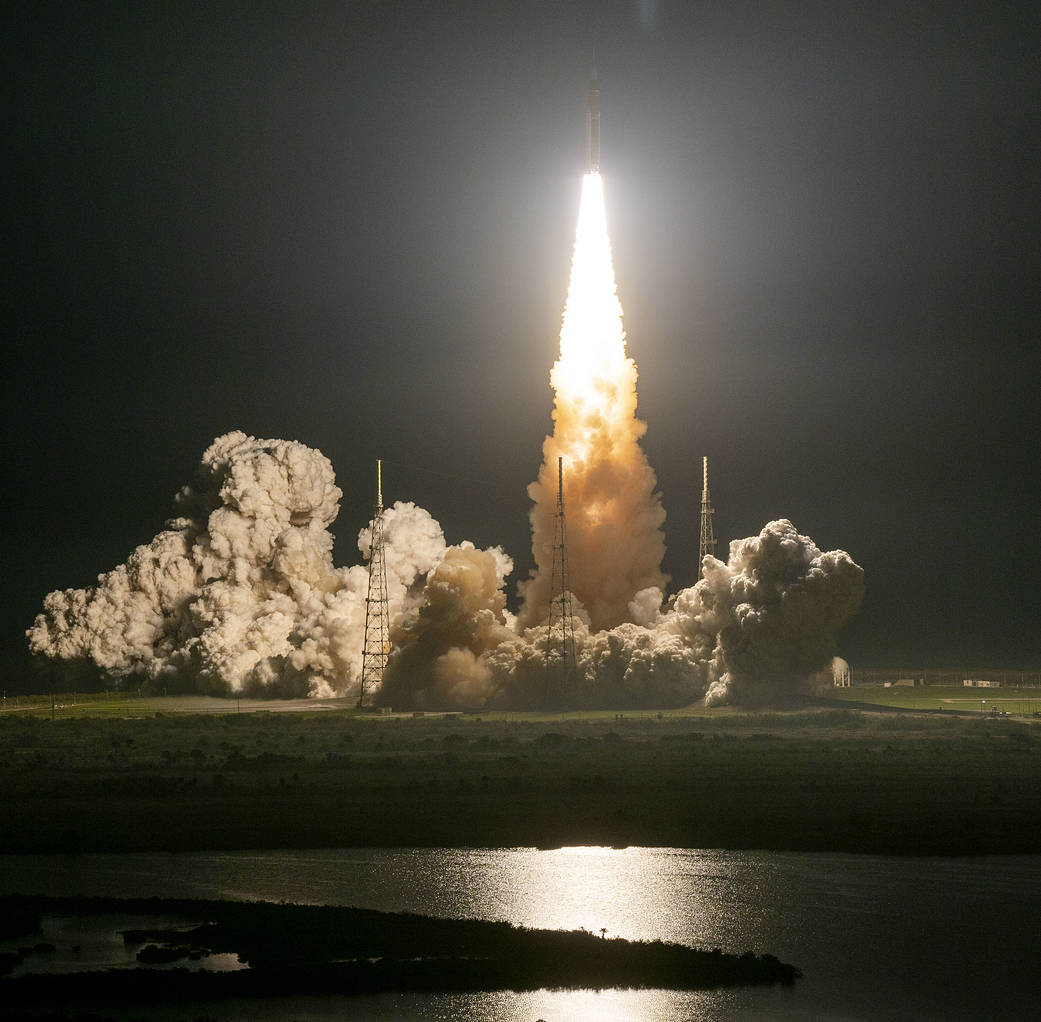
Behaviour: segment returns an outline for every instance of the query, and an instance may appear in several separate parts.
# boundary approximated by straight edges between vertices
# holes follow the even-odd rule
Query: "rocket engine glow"
[[[557,458],[563,457],[568,497],[568,552],[573,594],[585,608],[594,632],[633,619],[628,605],[639,591],[654,587],[661,594],[668,579],[659,571],[665,547],[661,527],[665,518],[652,469],[638,443],[647,428],[636,416],[636,364],[627,352],[606,224],[602,179],[598,173],[585,174],[569,285],[560,338],[560,353],[549,378],[555,391],[554,432],[543,444],[544,461],[537,480],[527,490],[535,504],[530,514],[536,570],[522,589],[524,600],[519,622],[527,627],[545,620],[550,594]]]

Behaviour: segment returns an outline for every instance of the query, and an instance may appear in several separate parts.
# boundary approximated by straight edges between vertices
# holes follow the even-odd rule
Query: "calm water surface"
[[[476,1020],[486,1022],[768,1019],[894,1020],[899,1019],[1027,1019],[1041,1016],[1041,991],[1034,969],[1040,947],[1041,856],[952,859],[632,848],[577,848],[550,850],[520,849],[365,849],[275,852],[0,857],[0,890],[32,893],[266,899],[507,921],[541,928],[585,929],[633,939],[662,939],[733,952],[769,952],[802,968],[805,977],[792,989],[743,989],[690,994],[664,991],[593,991],[318,999],[196,1007],[215,1018],[268,1019]],[[154,1018],[194,1018],[183,1008]]]

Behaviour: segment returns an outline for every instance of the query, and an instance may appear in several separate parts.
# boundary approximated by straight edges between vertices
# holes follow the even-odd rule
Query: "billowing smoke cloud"
[[[326,457],[298,442],[253,439],[237,431],[217,439],[204,455],[195,481],[175,498],[180,517],[91,588],[52,592],[28,634],[32,651],[61,663],[90,663],[113,679],[138,679],[145,688],[284,696],[354,694],[360,677],[367,582],[365,567],[334,568],[330,531],[341,495]],[[795,693],[831,657],[835,632],[855,611],[862,595],[862,572],[842,550],[823,553],[787,521],[770,522],[759,536],[731,543],[729,563],[709,559],[704,580],[677,595],[670,609],[662,613],[662,591],[651,586],[630,597],[627,622],[598,631],[579,599],[575,599],[577,667],[563,696],[570,707],[681,706],[705,696],[708,703],[779,701]],[[440,527],[425,510],[399,502],[385,511],[384,530],[393,649],[379,702],[400,708],[535,707],[560,702],[559,675],[547,666],[547,625],[524,628],[506,610],[505,582],[513,563],[501,549],[478,550],[469,542],[447,547]],[[358,547],[367,554],[371,535],[363,529]]]
[[[496,699],[492,668],[481,658],[515,636],[508,626],[504,581],[514,565],[501,549],[478,550],[469,542],[448,548],[438,567],[428,576],[419,607],[405,614],[392,633],[392,644],[399,651],[391,658],[379,698],[384,705],[406,705],[410,707],[478,707]]]
[[[617,297],[599,173],[584,177],[578,226],[558,356],[550,378],[555,392],[554,433],[543,444],[544,461],[537,481],[529,486],[535,572],[521,587],[524,603],[519,618],[525,628],[546,620],[550,597],[558,479],[558,458],[563,458],[568,553],[571,589],[585,607],[595,631],[633,620],[630,602],[636,592],[653,587],[663,591],[667,581],[660,568],[665,547],[661,528],[665,517],[653,472],[638,442],[647,428],[636,416],[636,365],[626,354],[621,305]]]
[[[864,593],[862,569],[842,550],[822,553],[808,536],[800,535],[788,520],[771,521],[758,536],[731,542],[728,563],[706,557],[704,577],[697,585],[678,594],[673,610],[663,619],[662,626],[682,635],[703,652],[713,643],[706,703],[777,704],[805,689],[812,674],[831,660],[836,632],[857,612]]]
[[[626,353],[598,173],[586,175],[558,360],[552,370],[555,424],[537,481],[529,487],[535,571],[519,588],[524,602],[516,620],[508,613],[504,583],[513,563],[501,549],[478,550],[469,542],[447,547],[439,524],[414,504],[398,503],[384,512],[384,536],[393,647],[377,701],[396,708],[683,706],[692,702],[764,704],[790,700],[832,656],[836,631],[855,613],[863,593],[862,571],[843,550],[823,553],[785,519],[769,523],[758,536],[731,543],[728,562],[706,558],[704,578],[663,607],[663,512],[653,473],[639,444],[646,427],[636,417],[636,366]],[[90,663],[113,678],[140,677],[146,687],[291,696],[357,694],[363,648],[367,575],[365,567],[334,568],[330,531],[341,495],[326,457],[297,442],[252,439],[237,431],[217,439],[205,454],[196,479],[177,496],[179,518],[91,588],[52,592],[28,634],[31,650],[62,664]],[[575,614],[576,668],[563,678],[550,649],[547,621],[555,538],[559,457],[563,459],[570,586]],[[367,556],[372,536],[363,528],[358,547]]]
[[[661,591],[647,588],[632,599],[632,621],[607,630],[592,631],[580,603],[576,615],[577,668],[561,693],[559,673],[547,665],[547,626],[512,632],[506,612],[502,573],[493,569],[498,552],[453,547],[428,581],[424,602],[398,630],[382,701],[402,708],[444,706],[527,708],[564,703],[570,707],[679,707],[704,698],[707,704],[781,705],[809,688],[811,675],[831,659],[836,633],[856,611],[863,595],[863,572],[843,550],[823,553],[786,519],[769,523],[758,536],[731,543],[728,563],[709,558],[704,579],[677,594],[670,609],[661,612]]]
[[[150,689],[194,689],[219,695],[242,692],[288,696],[341,694],[356,686],[360,674],[367,576],[364,567],[334,568],[330,527],[342,498],[329,462],[321,453],[294,441],[258,440],[235,431],[217,439],[204,454],[194,482],[176,496],[178,514],[152,542],[137,548],[126,563],[100,576],[95,587],[51,592],[28,635],[31,652],[65,663],[89,662],[113,679],[137,677]],[[408,608],[410,589],[439,563],[446,550],[441,528],[425,510],[400,502],[385,511],[386,564],[392,616]],[[368,551],[369,530],[363,530],[358,546]]]

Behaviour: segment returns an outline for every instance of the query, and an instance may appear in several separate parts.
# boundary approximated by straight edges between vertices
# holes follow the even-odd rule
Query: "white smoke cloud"
[[[855,613],[863,594],[863,572],[844,551],[821,552],[809,537],[799,534],[789,521],[770,522],[758,536],[731,543],[728,563],[709,558],[704,579],[677,595],[670,610],[661,612],[662,592],[652,586],[635,594],[629,604],[633,621],[607,630],[591,631],[588,617],[576,600],[575,629],[577,668],[561,693],[559,672],[547,662],[548,632],[544,624],[513,635],[505,614],[504,573],[477,567],[478,560],[491,554],[465,545],[450,550],[429,581],[422,605],[394,636],[397,647],[382,698],[385,703],[405,708],[498,706],[524,708],[565,703],[570,707],[679,707],[704,698],[708,705],[783,703],[809,688],[809,677],[831,658],[836,631]]]
[[[31,651],[59,662],[90,663],[112,678],[138,677],[150,688],[195,689],[216,694],[249,693],[292,696],[343,693],[356,686],[360,673],[367,579],[364,567],[334,568],[330,527],[342,497],[329,462],[320,452],[293,441],[256,439],[237,431],[218,438],[204,454],[195,481],[177,495],[179,515],[150,543],[137,548],[126,563],[100,576],[95,587],[51,592],[28,635]],[[446,549],[441,529],[425,510],[400,502],[385,511],[386,559],[392,617],[409,605],[409,589],[436,566]],[[364,529],[358,545],[366,552],[371,538]]]
[[[836,632],[856,610],[863,592],[862,571],[843,551],[822,552],[786,520],[771,522],[758,536],[731,543],[728,563],[707,558],[704,579],[678,594],[664,612],[660,587],[635,590],[628,599],[629,622],[598,631],[577,596],[574,603],[577,666],[562,695],[560,675],[547,666],[548,626],[521,627],[506,609],[505,582],[514,565],[501,548],[481,550],[466,542],[447,547],[440,526],[425,510],[401,501],[384,511],[385,553],[393,648],[379,702],[400,708],[538,707],[566,702],[569,707],[682,707],[704,697],[708,704],[781,702],[802,689],[809,675],[830,660]],[[180,517],[89,588],[51,592],[28,634],[31,651],[60,664],[91,664],[110,678],[138,680],[148,689],[320,697],[357,692],[364,634],[367,569],[333,566],[331,526],[342,498],[329,461],[318,451],[288,440],[258,440],[235,431],[217,439],[204,454],[195,481],[175,498]],[[360,532],[359,549],[366,556],[372,539],[367,527]]]
[[[806,689],[811,675],[831,659],[836,632],[856,613],[863,596],[863,570],[842,550],[822,553],[808,536],[800,535],[790,521],[780,520],[767,524],[758,536],[731,542],[728,563],[706,557],[704,578],[694,587],[680,593],[662,625],[687,638],[704,655],[712,643],[710,681],[705,698],[707,705],[780,703]]]
[[[512,560],[499,548],[481,551],[468,542],[448,548],[435,570],[427,578],[420,605],[403,617],[391,637],[395,651],[391,655],[380,696],[383,705],[418,707],[478,707],[496,699],[493,671],[482,657],[514,636],[506,619],[505,576],[512,571]]]
[[[691,646],[681,637],[660,628],[650,628],[631,623],[626,623],[609,630],[581,636],[578,652],[578,677],[568,693],[568,705],[587,707],[602,706],[618,707],[680,707],[696,701],[704,694],[706,665],[698,659]]]

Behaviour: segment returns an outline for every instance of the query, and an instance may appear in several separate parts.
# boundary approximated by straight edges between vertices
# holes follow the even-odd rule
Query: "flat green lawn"
[[[524,712],[499,710],[461,713],[457,711],[397,712],[386,714],[370,708],[358,712],[354,700],[345,698],[281,700],[220,698],[204,696],[142,696],[134,693],[107,692],[103,693],[56,693],[53,702],[53,719],[152,717],[156,715],[267,713],[291,712],[324,713],[332,710],[369,719],[429,719],[462,718],[501,722],[518,721],[546,722],[559,721],[615,722],[623,720],[664,720],[676,718],[710,717],[716,718],[742,714],[748,711],[726,707],[707,709],[701,705],[671,710],[596,710]],[[48,718],[52,717],[52,701],[49,695],[8,697],[0,709],[0,716],[30,715]]]
[[[215,715],[288,712],[321,713],[336,711],[339,715],[360,716],[366,719],[474,719],[492,722],[562,722],[615,723],[633,721],[742,718],[756,712],[730,706],[707,709],[701,705],[663,711],[645,710],[596,710],[527,712],[499,710],[461,713],[436,711],[383,714],[375,710],[357,711],[352,699],[285,700],[231,699],[202,696],[142,696],[132,693],[57,693],[52,701],[49,695],[9,697],[0,707],[0,718],[30,715],[58,719],[107,718],[122,719],[174,715]],[[873,707],[919,711],[955,711],[1031,717],[1035,713],[1041,714],[1041,689],[1012,687],[991,689],[936,686],[905,687],[877,685],[821,690],[821,706],[833,706],[838,702],[862,709]]]
[[[262,712],[336,713],[370,719],[478,719],[490,722],[569,722],[613,723],[633,721],[740,718],[756,712],[727,706],[708,709],[701,705],[663,711],[643,710],[596,710],[528,712],[494,710],[471,713],[448,713],[437,711],[382,714],[375,710],[357,711],[353,700],[342,698],[310,700],[285,700],[231,699],[202,696],[141,696],[131,692],[57,693],[52,701],[49,695],[9,697],[0,707],[0,718],[28,715],[59,719],[153,717],[157,715],[219,715]],[[875,707],[916,711],[955,711],[1032,717],[1034,713],[1041,714],[1041,688],[1006,687],[986,689],[949,686],[887,687],[881,685],[821,690],[821,706],[834,706],[836,701],[863,709]]]
[[[8,697],[0,709],[0,716],[30,715],[58,719],[74,719],[98,717],[122,718],[151,717],[157,714],[171,715],[190,714],[230,714],[263,711],[272,712],[289,711],[326,712],[332,709],[343,711],[354,710],[354,701],[345,699],[315,700],[285,700],[233,699],[202,696],[142,696],[135,693],[117,692],[96,693],[61,693],[54,696],[44,695]]]
[[[916,687],[894,686],[888,688],[881,686],[856,686],[829,690],[827,697],[845,702],[915,710],[955,710],[981,713],[999,711],[1015,715],[1030,715],[1041,710],[1041,689],[1033,688],[1004,687],[989,689],[982,688],[922,686]]]

